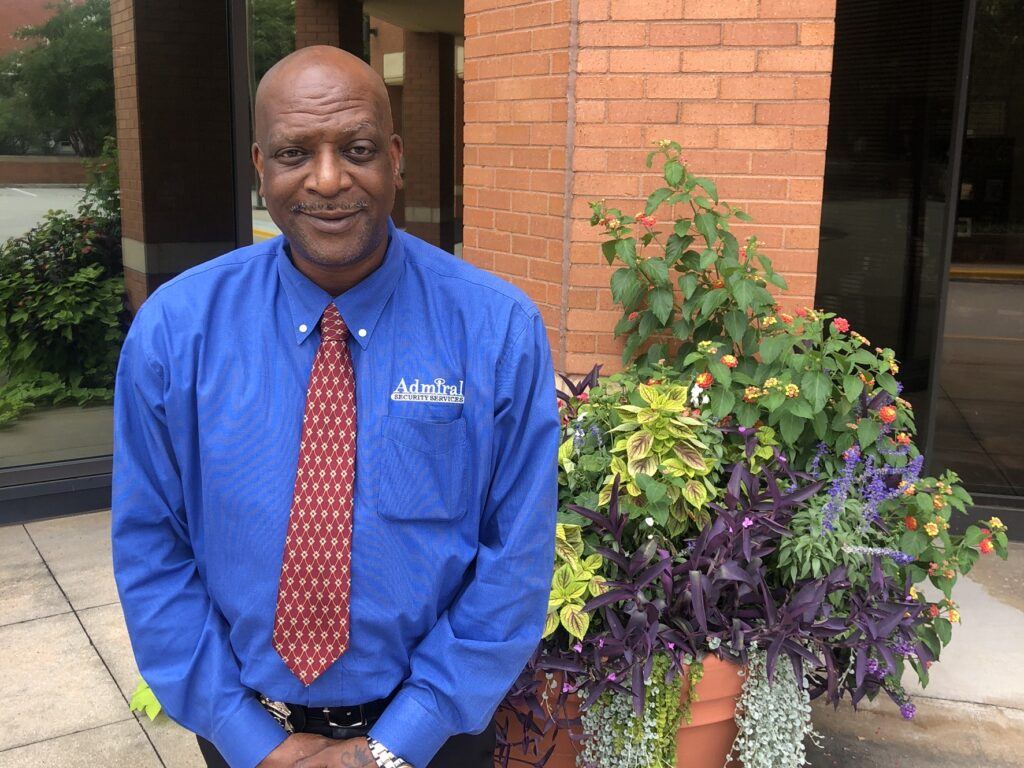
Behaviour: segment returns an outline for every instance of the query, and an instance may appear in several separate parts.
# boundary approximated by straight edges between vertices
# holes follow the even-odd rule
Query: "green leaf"
[[[664,177],[667,183],[671,186],[678,186],[682,180],[684,175],[684,171],[677,159],[671,159],[664,165]]]
[[[730,387],[732,380],[731,370],[722,363],[716,360],[709,360],[708,365],[708,369],[717,381],[726,387]]]
[[[733,293],[740,308],[746,310],[753,304],[755,292],[755,286],[750,280],[742,279],[737,282],[733,288]]]
[[[703,212],[696,214],[694,219],[694,223],[697,230],[705,239],[709,247],[714,245],[718,238],[715,213],[710,212]]]
[[[673,293],[670,288],[660,287],[653,290],[649,295],[649,302],[651,310],[663,326],[668,320],[673,308]]]
[[[964,545],[971,547],[977,547],[985,536],[977,526],[972,525],[968,527],[965,532],[963,541]]]
[[[610,265],[614,262],[616,254],[616,248],[617,240],[609,240],[602,243],[602,253]]]
[[[914,557],[918,557],[928,548],[929,544],[927,536],[919,531],[915,531],[905,530],[900,538],[899,545],[899,549]]]
[[[747,313],[739,310],[735,310],[726,314],[724,320],[724,325],[731,339],[736,343],[740,343],[746,331],[749,326]]]
[[[827,433],[828,424],[827,423],[827,418],[823,411],[816,411],[813,416],[812,424],[815,434],[819,440],[824,440]]]
[[[679,278],[678,283],[684,300],[688,299],[692,296],[698,285],[698,277],[696,273],[692,272],[688,272]]]
[[[704,297],[701,308],[701,314],[705,317],[709,316],[712,312],[724,303],[728,297],[727,290],[720,288],[710,290]]]
[[[571,635],[576,638],[582,640],[585,636],[590,623],[590,614],[583,612],[579,606],[571,605],[562,606],[559,616],[562,624]]]
[[[691,180],[696,184],[702,187],[717,204],[718,202],[718,195],[716,185],[709,179],[699,177],[695,177]]]
[[[846,375],[843,380],[844,393],[847,400],[852,403],[856,401],[863,390],[863,382],[856,375]]]
[[[547,615],[542,637],[546,637],[553,633],[558,628],[560,621],[558,611],[550,611]]]
[[[801,396],[790,399],[789,411],[794,415],[806,419],[811,419],[815,416],[815,412],[807,401]]]
[[[802,392],[809,402],[814,410],[819,410],[823,409],[827,401],[832,388],[831,379],[822,372],[818,371],[808,371],[801,380],[800,387]]]
[[[639,283],[634,269],[624,267],[615,271],[612,276],[610,283],[613,300],[620,304],[626,304],[625,298],[635,290]]]
[[[653,445],[654,439],[652,434],[643,429],[632,434],[627,440],[626,446],[627,458],[632,461],[641,459],[647,457],[651,452]]]
[[[634,238],[626,238],[621,240],[616,241],[615,250],[617,256],[625,263],[629,266],[634,268],[637,266],[636,255],[636,246]]]
[[[881,425],[872,419],[864,417],[858,425],[857,430],[857,435],[862,449],[867,449],[874,445],[881,431]]]
[[[683,497],[692,506],[697,509],[701,509],[707,498],[707,491],[703,483],[697,480],[691,480],[686,483],[682,490]]]
[[[781,334],[764,338],[761,342],[759,350],[763,363],[771,363],[778,359],[782,353],[791,343],[790,337],[786,334]]]
[[[668,286],[669,282],[668,271],[668,265],[664,259],[658,258],[652,258],[646,260],[641,263],[641,269],[656,286],[663,287]]]
[[[897,383],[895,379],[891,374],[884,372],[880,372],[876,378],[877,384],[894,397],[898,395],[897,387]]]
[[[640,475],[636,479],[637,484],[644,493],[649,502],[656,504],[666,497],[668,491],[667,486],[659,482],[652,477],[644,475]]]
[[[645,214],[649,216],[673,193],[672,189],[663,187],[656,190],[649,195],[645,207]]]
[[[721,418],[732,411],[735,401],[735,396],[730,388],[721,390],[716,390],[712,397],[712,412],[715,418]]]
[[[806,422],[806,420],[789,413],[782,415],[780,423],[781,432],[783,437],[788,443],[793,444],[799,439],[803,432]]]
[[[936,617],[933,622],[936,635],[943,645],[948,645],[950,642],[952,634],[952,626],[949,620],[941,617]]]

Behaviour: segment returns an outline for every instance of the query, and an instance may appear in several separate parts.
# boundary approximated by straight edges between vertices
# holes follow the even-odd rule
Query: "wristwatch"
[[[390,751],[380,742],[370,737],[367,737],[368,746],[378,768],[412,768],[407,762]]]

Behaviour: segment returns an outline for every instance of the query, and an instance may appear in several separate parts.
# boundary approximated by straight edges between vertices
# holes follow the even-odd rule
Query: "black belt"
[[[285,702],[288,712],[287,721],[298,732],[304,731],[308,726],[317,727],[356,728],[367,727],[377,720],[396,695],[397,691],[385,698],[357,705],[325,707],[308,706]]]

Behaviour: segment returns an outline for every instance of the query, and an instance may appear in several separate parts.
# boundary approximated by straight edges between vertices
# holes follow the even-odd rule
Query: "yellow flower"
[[[917,490],[915,484],[909,484],[903,494],[907,496],[912,496],[916,494]]]
[[[621,223],[619,219],[612,218],[607,223],[607,229],[615,229],[619,227]]]
[[[988,522],[989,527],[995,530],[1001,530],[1007,528],[998,517],[992,517]]]
[[[950,609],[948,615],[949,621],[953,623],[960,623],[960,615],[958,611],[954,609]]]
[[[794,384],[787,384],[785,388],[785,393],[788,398],[795,398],[800,394],[800,390],[798,386]]]
[[[934,523],[930,522],[925,524],[924,529],[928,536],[933,538],[937,536],[939,531],[938,526]]]
[[[762,319],[762,327],[769,327],[777,323],[777,319],[773,316],[769,316]]]
[[[932,500],[933,508],[937,510],[942,509],[945,505],[945,498],[940,495],[935,495]]]
[[[900,369],[898,364],[893,360],[889,360],[889,367],[890,373],[894,374],[898,373]]]
[[[778,379],[774,377],[769,377],[764,383],[764,387],[767,388],[771,387],[775,387],[779,385]]]
[[[910,599],[917,600],[919,596],[919,593],[915,586],[911,585],[909,592]]]

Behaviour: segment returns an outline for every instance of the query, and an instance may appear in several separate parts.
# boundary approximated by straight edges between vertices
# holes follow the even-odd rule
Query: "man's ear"
[[[402,174],[402,161],[404,149],[403,143],[401,137],[397,134],[392,134],[389,143],[389,154],[391,162],[395,188],[399,190],[404,188],[404,180]]]
[[[263,157],[262,152],[258,144],[254,142],[252,145],[251,152],[252,161],[257,173],[257,194],[263,198]]]

